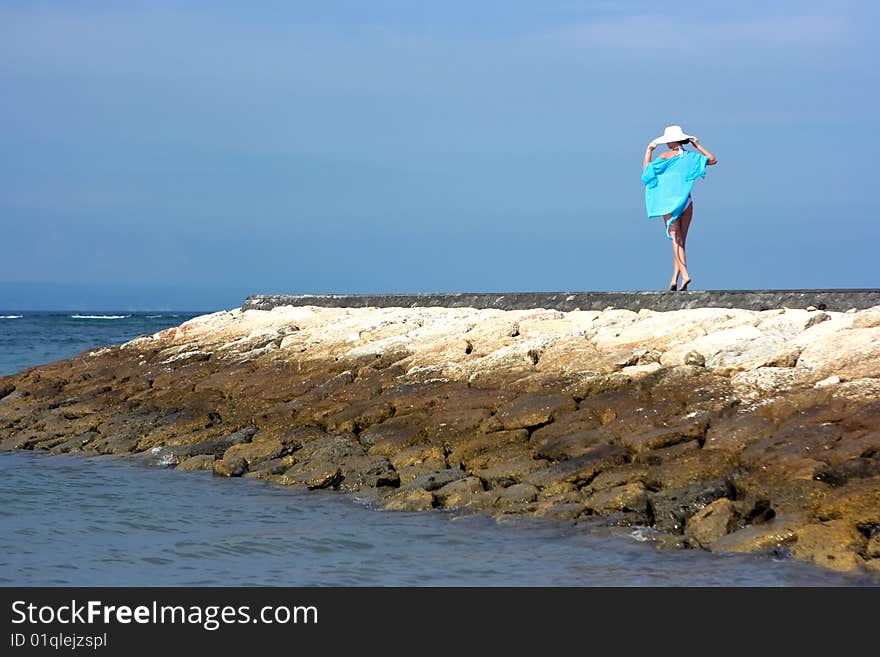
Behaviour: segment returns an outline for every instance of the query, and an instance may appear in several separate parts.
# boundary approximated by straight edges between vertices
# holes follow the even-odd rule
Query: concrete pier
[[[643,291],[601,292],[522,292],[466,293],[298,295],[254,295],[247,298],[241,309],[269,310],[275,307],[287,305],[301,306],[308,305],[327,307],[448,307],[495,308],[503,310],[542,308],[564,311],[581,310],[602,310],[613,308],[637,311],[644,308],[659,311],[706,307],[763,310],[779,308],[805,309],[811,307],[816,309],[842,312],[852,309],[860,310],[880,305],[880,289],[823,289],[819,290],[729,290],[670,292]]]

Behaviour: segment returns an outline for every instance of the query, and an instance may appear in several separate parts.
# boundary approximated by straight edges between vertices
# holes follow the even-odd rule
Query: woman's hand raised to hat
[[[656,140],[652,140],[649,144],[647,148],[650,152],[650,150],[654,150],[657,146],[658,144]]]
[[[695,136],[691,136],[689,140],[690,142],[691,143],[696,146],[697,145],[699,144],[699,139]]]

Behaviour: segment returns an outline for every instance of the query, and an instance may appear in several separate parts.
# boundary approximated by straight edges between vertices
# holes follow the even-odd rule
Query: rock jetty
[[[601,517],[610,525],[639,527],[660,546],[728,552],[777,552],[839,571],[880,572],[880,306],[861,310],[690,308],[675,310],[581,310],[424,307],[336,307],[278,305],[267,310],[239,309],[200,316],[171,329],[0,378],[0,448],[95,454],[141,454],[164,466],[265,479],[283,485],[354,492],[381,508],[401,510],[459,509],[496,514],[525,514],[574,522]]]

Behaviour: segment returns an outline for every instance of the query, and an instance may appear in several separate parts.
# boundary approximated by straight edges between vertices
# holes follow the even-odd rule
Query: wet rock
[[[448,464],[444,461],[427,461],[423,463],[399,468],[396,468],[400,479],[400,485],[405,486],[409,484],[414,480],[420,477],[430,475],[438,471],[448,469]]]
[[[64,440],[48,450],[48,455],[55,455],[65,453],[76,452],[84,450],[89,443],[101,436],[95,431],[89,431],[84,433],[78,434]]]
[[[482,493],[484,489],[482,482],[478,477],[466,477],[465,478],[450,482],[435,491],[435,496],[440,505],[449,508],[455,508],[465,506],[478,494]]]
[[[447,469],[418,477],[407,484],[407,489],[421,489],[427,491],[436,491],[452,482],[463,479],[467,476],[463,470],[457,469]]]
[[[278,482],[284,485],[305,487],[310,490],[323,489],[336,489],[343,479],[342,469],[326,463],[313,465],[304,463],[296,463],[282,474]]]
[[[213,461],[212,468],[215,475],[227,477],[241,477],[248,469],[248,464],[247,460],[241,457],[233,457],[228,459],[221,459]]]
[[[338,487],[342,490],[351,491],[356,491],[366,488],[390,487],[395,488],[400,485],[400,476],[388,459],[382,456],[368,455],[366,456],[351,456],[343,460],[340,466],[342,474],[342,479]]]
[[[537,487],[529,484],[522,483],[512,485],[497,492],[500,496],[499,504],[521,504],[533,502],[537,499],[538,491]]]
[[[249,469],[257,466],[261,463],[273,459],[277,459],[288,454],[293,453],[294,449],[290,446],[283,444],[280,439],[270,439],[265,441],[237,444],[232,446],[223,454],[223,458],[228,458],[243,457],[248,463]]]
[[[539,502],[534,511],[535,517],[567,522],[573,521],[582,516],[586,513],[587,509],[586,505],[582,502],[572,502],[549,500],[544,503]]]
[[[249,470],[243,476],[274,481],[282,476],[294,463],[294,457],[290,455],[272,459],[254,464],[253,466],[249,464]],[[279,481],[275,483],[283,483]]]
[[[249,426],[235,432],[210,438],[186,445],[182,445],[176,446],[175,451],[179,458],[207,454],[219,457],[223,455],[227,450],[236,445],[250,442],[259,430],[257,426]]]
[[[406,511],[424,511],[434,508],[435,502],[434,494],[421,488],[410,488],[408,487],[395,490],[381,499],[381,506],[387,510]]]
[[[185,460],[176,467],[177,470],[186,471],[208,470],[212,470],[215,457],[212,455],[205,454],[191,457]]]
[[[688,541],[695,546],[707,549],[711,549],[721,538],[725,536],[734,528],[738,515],[734,504],[728,498],[720,498],[695,513],[687,521],[684,534]]]
[[[807,524],[803,516],[795,515],[786,517],[781,516],[762,524],[749,526],[729,534],[715,541],[711,548],[713,552],[726,553],[749,553],[766,552],[791,545],[797,540],[797,530]]]
[[[655,529],[672,533],[681,533],[688,519],[700,510],[717,499],[730,496],[732,492],[729,482],[720,479],[712,481],[700,482],[695,484],[678,488],[658,491],[649,494],[649,514],[653,516]]]
[[[833,486],[839,486],[852,479],[868,478],[880,475],[880,454],[875,458],[856,458],[833,465],[826,465],[819,468],[815,473],[815,478]]]

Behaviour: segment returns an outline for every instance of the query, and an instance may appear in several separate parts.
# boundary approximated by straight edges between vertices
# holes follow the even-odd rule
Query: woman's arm
[[[646,150],[643,162],[643,170],[648,164],[652,158],[653,150],[656,148],[656,144],[652,141],[648,146]]]
[[[699,142],[698,138],[691,136],[690,143],[694,145],[700,153],[709,158],[706,164],[709,165],[713,165],[717,164],[717,160],[714,155],[702,146]]]

